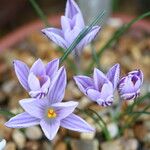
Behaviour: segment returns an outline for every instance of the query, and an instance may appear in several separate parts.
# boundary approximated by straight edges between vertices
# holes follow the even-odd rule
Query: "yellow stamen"
[[[49,108],[51,109],[48,109],[47,113],[47,117],[50,118],[56,118],[57,115],[54,109],[53,108]]]

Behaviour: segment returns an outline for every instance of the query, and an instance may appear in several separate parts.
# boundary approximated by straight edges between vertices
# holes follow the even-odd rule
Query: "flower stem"
[[[29,0],[29,1],[37,14],[44,23],[46,27],[50,26],[48,22],[48,20],[46,16],[42,10],[37,3],[36,0]]]

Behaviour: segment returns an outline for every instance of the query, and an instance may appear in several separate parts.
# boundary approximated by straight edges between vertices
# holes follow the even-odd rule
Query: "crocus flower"
[[[4,138],[1,142],[0,140],[0,150],[3,150],[5,148],[6,144],[6,140]]]
[[[32,66],[29,70],[29,68],[24,62],[17,60],[14,61],[14,66],[15,72],[19,80],[19,81],[24,88],[28,91],[30,96],[34,98],[40,98],[45,97],[48,91],[51,81],[53,78],[55,74],[58,70],[59,66],[59,59],[55,59],[50,62],[45,66],[42,61],[41,59],[38,59]]]
[[[75,2],[74,0],[67,0],[66,8],[65,12],[65,16],[62,16],[61,19],[61,28],[63,29],[51,28],[47,28],[42,30],[43,33],[51,40],[64,49],[67,49],[72,43],[78,35],[83,29],[85,26],[82,14],[79,7],[78,6]],[[98,32],[99,32],[100,28],[99,26],[94,26],[91,30],[80,42],[76,47],[74,52],[77,54],[80,54],[84,46],[88,44],[94,39]]]
[[[78,102],[68,101],[70,102],[61,102],[64,96],[66,84],[66,72],[64,68],[62,68],[64,67],[60,68],[51,84],[47,97],[43,99],[37,99],[33,98],[21,100],[20,104],[25,111],[25,112],[22,113],[12,118],[7,122],[4,124],[8,127],[13,128],[23,128],[36,125],[40,125],[47,138],[51,141],[55,136],[60,126],[71,130],[82,132],[90,132],[95,130],[86,122],[78,116],[73,113],[74,109],[78,106]]]
[[[82,75],[76,76],[74,78],[76,83],[79,88],[88,98],[102,106],[110,106],[112,104],[113,100],[113,95],[118,83],[119,79],[120,72],[120,68],[119,64],[116,64],[110,69],[106,75],[102,72],[96,68],[94,69],[93,78],[85,76],[80,76]]]
[[[118,90],[121,98],[125,100],[129,100],[134,99],[139,95],[141,86],[143,82],[143,74],[141,70],[136,70],[129,72],[126,77],[125,75],[120,81],[118,85]]]

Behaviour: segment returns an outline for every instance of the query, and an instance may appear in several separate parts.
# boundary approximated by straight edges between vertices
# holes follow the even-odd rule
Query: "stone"
[[[124,146],[124,150],[137,150],[138,148],[138,141],[135,139],[127,139],[129,140],[125,140],[123,146]]]
[[[20,130],[16,129],[15,129],[12,135],[12,138],[16,144],[19,149],[23,149],[25,147],[26,139],[24,135]]]
[[[8,142],[6,145],[5,149],[3,150],[16,150],[16,146],[14,142]]]
[[[37,140],[41,139],[43,134],[42,133],[41,129],[37,126],[32,126],[34,127],[30,127],[26,129],[25,134],[28,139],[33,140]]]
[[[38,141],[28,141],[25,146],[25,149],[28,150],[40,150],[41,148],[41,143]],[[44,148],[44,150],[45,150],[45,149]]]
[[[80,134],[80,138],[84,140],[90,140],[94,139],[96,133],[95,132],[87,133],[84,132]]]
[[[2,91],[6,93],[7,94],[11,94],[9,93],[13,92],[14,89],[16,85],[16,81],[15,80],[11,80],[6,82],[2,85]]]
[[[83,96],[80,100],[80,102],[78,106],[79,109],[83,109],[86,108],[90,103],[91,105],[91,101],[85,96]]]
[[[99,150],[99,144],[98,140],[94,139],[95,140],[72,140],[71,142],[71,146],[72,150]]]
[[[64,142],[61,142],[57,143],[57,144],[54,149],[55,150],[67,150],[67,146]]]
[[[2,137],[7,140],[10,140],[11,138],[12,133],[13,129],[9,128],[8,128],[4,125],[6,121],[4,117],[0,115],[0,137]]]
[[[109,132],[111,138],[113,138],[117,136],[119,132],[119,131],[118,127],[116,123],[111,123],[107,125],[107,128]]]
[[[123,147],[122,142],[121,144],[121,139],[117,139],[117,140],[105,142],[100,144],[101,150],[124,150]]]
[[[42,150],[53,150],[52,144],[49,142],[43,142],[42,146]]]

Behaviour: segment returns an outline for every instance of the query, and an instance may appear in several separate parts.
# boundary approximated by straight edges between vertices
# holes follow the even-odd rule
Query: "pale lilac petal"
[[[29,94],[32,98],[42,99],[43,98],[47,95],[47,91],[46,90],[44,91],[43,92],[41,88],[40,90],[34,91],[30,91]],[[47,88],[47,90],[48,90],[48,89]]]
[[[11,118],[8,122],[5,123],[5,127],[6,126],[10,128],[23,128],[30,127],[36,125],[38,125],[40,123],[40,119],[33,117],[27,113],[25,112],[23,113],[22,113],[18,115],[16,115],[16,116]]]
[[[101,90],[102,85],[106,82],[109,82],[108,79],[105,74],[98,69],[96,68],[94,68],[94,72],[93,77],[95,85],[96,90]]]
[[[26,112],[32,116],[38,118],[42,118],[45,114],[46,108],[44,107],[47,107],[47,100],[45,99],[38,99],[30,98],[28,99],[24,99],[19,101],[19,103]]]
[[[143,82],[143,80],[144,76],[142,71],[140,70],[134,70],[130,72],[129,71],[128,75],[134,75],[138,76],[141,80],[141,85]]]
[[[91,41],[95,39],[96,36],[100,30],[101,27],[99,26],[94,26],[91,30],[90,32],[89,30],[89,32],[81,41],[77,46],[78,52],[80,53],[84,47],[90,43],[91,43]]]
[[[65,16],[71,19],[74,18],[72,17],[78,13],[82,14],[81,13],[80,9],[74,0],[67,0],[67,2],[65,12]]]
[[[63,31],[69,30],[70,32],[71,28],[71,22],[69,21],[72,21],[68,18],[64,16],[61,16],[61,26]]]
[[[58,70],[59,66],[59,59],[55,59],[53,60],[46,65],[46,76],[47,74],[50,78],[50,79],[54,77],[54,76]]]
[[[58,120],[43,120],[45,119],[41,120],[40,125],[45,135],[49,140],[53,140],[57,133],[60,126],[60,121]]]
[[[64,67],[61,67],[58,71],[56,75],[53,79],[53,80],[49,89],[49,91],[48,95],[49,101],[51,104],[61,102],[64,97],[66,85],[66,79],[67,81],[66,76],[66,71]]]
[[[117,64],[115,65],[111,68],[109,70],[106,76],[107,76],[108,79],[112,82],[114,89],[115,90],[118,84],[120,75],[120,66],[121,65]]]
[[[58,29],[52,28],[45,28],[47,29],[43,29],[42,32],[51,40],[64,49],[67,49],[67,44],[65,40],[64,39],[62,31]]]
[[[104,99],[104,101],[108,99],[107,98],[110,96],[113,96],[113,91],[114,93],[113,86],[111,83],[106,83],[104,84],[103,85],[101,91],[101,99]]]
[[[89,77],[85,76],[74,76],[74,79],[79,89],[85,94],[86,94],[87,89],[91,87],[92,89],[94,87],[93,83],[93,79]]]
[[[37,76],[42,76],[46,75],[45,66],[42,61],[41,59],[37,59],[39,60],[35,61],[30,70],[30,72],[32,72]]]
[[[113,103],[113,95],[111,95],[106,98],[108,99],[103,100],[105,99],[98,99],[97,102],[98,104],[104,107],[107,107],[112,105]]]
[[[64,102],[52,104],[51,106],[55,109],[59,119],[63,119],[69,115],[74,111],[78,104],[78,102],[71,101],[69,102]]]
[[[95,131],[93,127],[91,127],[88,123],[78,116],[74,114],[70,114],[69,116],[62,120],[61,121],[60,126],[61,126],[68,129],[75,131],[82,132],[91,132]]]
[[[101,94],[99,91],[92,89],[88,89],[87,91],[87,95],[91,100],[96,102],[99,98],[100,98]]]
[[[132,93],[126,93],[121,95],[120,97],[124,100],[132,100],[136,98],[138,95],[139,97],[140,90],[139,90],[135,93],[136,92]]]
[[[72,23],[75,27],[76,26],[82,30],[85,26],[83,16],[79,13],[77,14],[73,17]]]
[[[30,88],[30,90],[36,91],[36,90],[40,89],[40,84],[39,80],[33,73],[32,71],[29,75],[28,79],[28,83]]]
[[[29,69],[27,65],[23,62],[18,60],[16,60],[13,62],[14,66],[15,72],[19,81],[24,88],[28,91],[30,90],[28,85],[28,81]]]
[[[77,36],[78,36],[82,29],[78,28],[80,27],[75,26],[75,28],[74,26],[72,30],[66,30],[64,33],[64,38],[66,42],[67,40],[67,48],[71,45]]]

